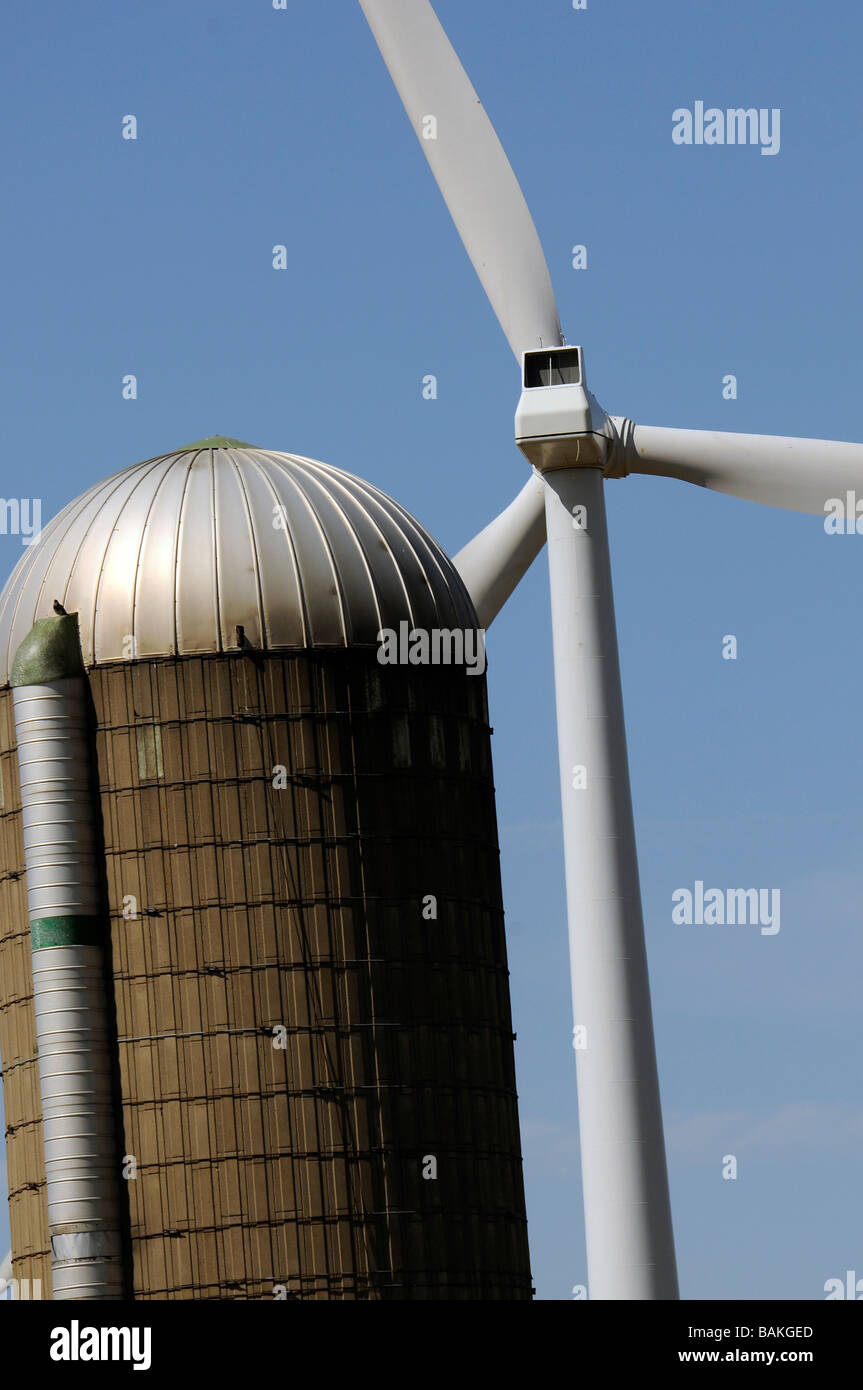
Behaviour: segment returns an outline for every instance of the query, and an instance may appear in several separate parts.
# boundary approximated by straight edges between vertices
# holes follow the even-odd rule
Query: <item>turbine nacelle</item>
[[[523,355],[523,389],[515,417],[516,444],[539,472],[576,466],[604,468],[616,435],[610,419],[586,386],[582,348],[566,346],[526,351]]]

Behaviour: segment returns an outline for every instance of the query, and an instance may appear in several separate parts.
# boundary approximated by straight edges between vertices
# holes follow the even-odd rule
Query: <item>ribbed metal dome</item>
[[[462,581],[442,549],[400,505],[368,483],[320,462],[221,440],[208,441],[128,467],[80,495],[53,519],[17,565],[0,596],[0,683],[6,683],[15,651],[37,618],[51,616],[54,599],[78,614],[85,663],[237,650],[236,625],[242,625],[251,644],[264,649],[374,645],[378,631],[406,619],[419,628],[474,628],[478,621]]]

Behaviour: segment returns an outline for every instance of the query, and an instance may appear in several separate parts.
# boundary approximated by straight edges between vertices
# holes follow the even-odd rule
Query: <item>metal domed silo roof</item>
[[[242,624],[252,645],[265,649],[374,645],[379,630],[406,619],[419,628],[476,627],[477,619],[468,594],[451,561],[421,525],[385,493],[352,475],[314,460],[212,439],[129,467],[85,491],[48,523],[16,567],[0,595],[0,683],[6,683],[16,649],[38,618],[50,616],[54,599],[78,613],[84,661],[88,665],[133,658],[212,653],[237,649],[236,627]]]

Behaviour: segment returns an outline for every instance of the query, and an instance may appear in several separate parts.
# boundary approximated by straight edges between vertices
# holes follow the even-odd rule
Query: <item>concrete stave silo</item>
[[[128,468],[68,507],[16,569],[0,600],[0,660],[6,661],[56,597],[77,614],[92,698],[110,930],[122,1136],[128,1179],[130,1280],[136,1298],[522,1299],[530,1289],[485,679],[461,666],[381,666],[377,632],[405,621],[426,630],[476,628],[471,602],[451,562],[416,522],[376,489],[323,465],[219,440]],[[3,877],[0,883],[0,1048],[3,1054],[15,1273],[50,1283],[14,738],[5,688],[0,694]]]

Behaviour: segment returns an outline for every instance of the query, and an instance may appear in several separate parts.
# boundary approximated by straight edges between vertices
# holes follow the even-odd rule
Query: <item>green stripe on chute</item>
[[[71,946],[97,946],[103,944],[107,934],[105,924],[101,918],[93,916],[61,916],[31,920],[31,943],[33,951],[54,947]]]

